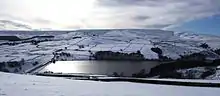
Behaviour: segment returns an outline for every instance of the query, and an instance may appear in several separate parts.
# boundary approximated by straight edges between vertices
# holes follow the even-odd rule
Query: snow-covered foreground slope
[[[173,86],[163,85],[143,84],[124,82],[103,82],[89,81],[71,80],[59,78],[42,77],[38,77],[26,75],[21,75],[5,73],[0,72],[0,96],[219,96],[220,92],[220,88],[216,88],[194,87]]]

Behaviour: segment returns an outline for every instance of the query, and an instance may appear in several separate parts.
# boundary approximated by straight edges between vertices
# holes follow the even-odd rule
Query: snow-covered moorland
[[[212,60],[219,59],[219,55],[214,51],[220,48],[220,37],[214,36],[205,35],[201,35],[186,33],[180,33],[169,31],[150,29],[109,29],[102,30],[83,30],[60,32],[62,31],[52,32],[26,31],[27,32],[17,31],[1,31],[0,36],[16,36],[22,39],[19,41],[13,41],[1,40],[0,45],[0,53],[1,51],[0,60],[0,69],[7,72],[24,73],[26,70],[38,65],[44,64],[50,61],[57,60],[87,60],[94,59],[94,54],[99,51],[108,51],[115,52],[124,53],[132,55],[143,54],[137,57],[141,57],[141,61],[143,55],[144,59],[151,60],[157,60],[161,59],[175,60],[194,53],[199,53],[206,56],[205,59]],[[156,50],[152,50],[153,47]]]

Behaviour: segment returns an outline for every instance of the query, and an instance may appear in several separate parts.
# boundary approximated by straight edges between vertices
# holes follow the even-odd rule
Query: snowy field
[[[191,87],[177,86],[165,85],[143,84],[136,83],[122,82],[103,82],[93,81],[71,80],[59,78],[45,77],[38,77],[26,75],[21,75],[5,73],[0,72],[0,96],[219,96],[220,92],[220,88],[202,87]]]

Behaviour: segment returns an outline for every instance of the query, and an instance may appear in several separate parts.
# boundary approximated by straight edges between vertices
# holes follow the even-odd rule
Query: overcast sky
[[[43,28],[64,29],[68,28],[72,29],[85,28],[148,28],[171,29],[177,27],[184,23],[208,17],[215,16],[220,13],[220,0],[0,0],[0,20],[12,20],[21,22],[29,25],[34,28]]]

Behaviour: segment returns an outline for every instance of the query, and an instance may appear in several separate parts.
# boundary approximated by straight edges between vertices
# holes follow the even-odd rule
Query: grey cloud
[[[0,26],[11,25],[19,28],[32,29],[30,26],[23,24],[15,22],[8,20],[0,20],[0,24],[1,23],[3,24]]]
[[[121,18],[122,20],[127,16],[134,15],[128,19],[126,19],[126,23],[127,21],[128,20],[134,24],[129,24],[138,27],[144,27],[142,26],[149,28],[163,28],[188,21],[191,20],[197,19],[214,15],[220,13],[220,1],[218,0],[98,0],[100,6],[107,8],[112,11],[113,11],[114,17],[116,14],[120,14],[125,13],[123,16],[119,16],[116,18]],[[126,14],[127,11],[131,12],[127,14]],[[114,22],[114,20],[111,21]]]
[[[178,3],[184,1],[182,0],[98,0],[98,4],[106,6],[110,6],[114,7],[121,6],[162,6],[169,3]]]
[[[149,16],[143,16],[139,15],[141,16],[135,16],[133,19],[137,21],[141,21],[146,20],[150,18]]]
[[[144,27],[147,28],[154,28],[159,29],[167,27],[173,25],[171,24],[156,24],[154,25],[148,25]]]
[[[141,6],[139,5],[147,6],[152,5],[159,6],[169,4],[181,3],[188,2],[188,4],[192,5],[196,5],[194,6],[199,5],[204,3],[208,3],[217,4],[220,2],[217,0],[98,0],[98,4],[102,5],[102,4],[106,6],[117,6],[128,5],[126,6],[136,5]]]
[[[98,0],[98,4],[106,6],[119,6],[132,5],[140,5],[144,2],[146,1],[144,0]]]

